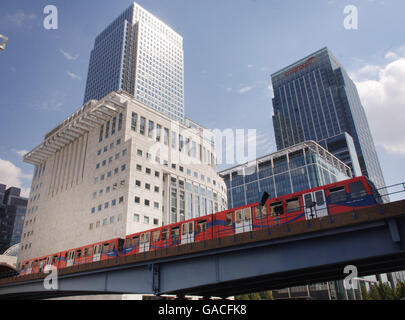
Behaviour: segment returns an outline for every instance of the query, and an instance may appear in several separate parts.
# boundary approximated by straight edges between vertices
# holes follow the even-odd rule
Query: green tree
[[[395,292],[396,299],[401,300],[399,299],[405,298],[405,283],[403,282],[399,282],[397,285]]]

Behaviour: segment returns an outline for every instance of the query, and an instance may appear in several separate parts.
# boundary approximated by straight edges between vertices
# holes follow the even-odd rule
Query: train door
[[[100,244],[96,245],[94,247],[93,261],[95,261],[93,262],[100,261],[101,257],[101,251],[102,245]]]
[[[70,251],[68,254],[67,265],[65,266],[69,267],[73,265],[74,263],[75,251]]]
[[[244,209],[236,210],[235,215],[235,233],[240,233],[252,231],[252,219],[251,208],[249,207]]]
[[[184,223],[182,226],[182,231],[181,244],[186,244],[194,242],[194,223],[192,222],[187,222],[189,223]]]
[[[28,269],[27,274],[31,274],[32,272],[34,262],[32,261],[30,261],[28,267]]]
[[[307,193],[303,195],[305,210],[306,219],[309,220],[321,217],[326,216],[328,215],[328,211],[327,206],[325,199],[325,195],[324,190],[318,190],[318,191]]]
[[[45,269],[44,267],[44,272],[49,272],[51,269],[53,260],[51,256],[50,256],[46,258]]]
[[[139,252],[146,252],[150,250],[150,233],[145,233],[141,234],[141,239],[140,248]]]

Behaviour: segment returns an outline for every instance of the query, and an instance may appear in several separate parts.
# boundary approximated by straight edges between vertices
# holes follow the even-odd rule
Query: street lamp
[[[5,36],[0,34],[0,51],[1,51],[5,50],[6,44],[8,40],[8,37]]]

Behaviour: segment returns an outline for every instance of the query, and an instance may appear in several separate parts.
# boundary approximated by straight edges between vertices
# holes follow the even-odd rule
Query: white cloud
[[[23,157],[25,155],[30,151],[26,150],[20,150],[12,149],[12,151]]]
[[[405,140],[404,133],[405,114],[404,110],[405,102],[405,56],[402,57],[398,56],[395,60],[390,62],[383,66],[366,66],[354,73],[354,79],[356,83],[362,103],[366,111],[369,122],[376,145],[380,145],[388,151],[394,153],[405,154]],[[376,79],[364,79],[364,70],[373,70],[374,75],[376,75]],[[387,54],[386,57],[394,58],[394,54]]]
[[[21,188],[22,192],[22,196],[28,197],[29,193],[29,188],[24,188],[22,180],[28,181],[32,179],[32,174],[24,174],[21,169],[16,166],[12,163],[10,161],[4,160],[0,158],[0,183],[5,184],[9,187],[16,187]]]
[[[72,79],[76,79],[81,80],[82,78],[78,75],[72,72],[68,71],[67,72],[68,76],[72,78]]]
[[[33,13],[28,13],[30,14],[25,13],[21,10],[19,10],[14,14],[10,14],[6,16],[6,20],[13,23],[19,27],[26,23],[27,21],[32,20],[36,18],[36,15]]]
[[[254,66],[251,64],[250,64],[246,67],[251,68]]]
[[[79,56],[78,54],[74,56],[67,52],[61,49],[60,48],[60,52],[64,55],[67,60],[77,60]]]
[[[247,86],[245,87],[244,87],[238,90],[240,91],[237,91],[241,94],[251,91],[253,88],[253,86]]]
[[[227,88],[227,92],[230,93],[232,92],[232,88]]]

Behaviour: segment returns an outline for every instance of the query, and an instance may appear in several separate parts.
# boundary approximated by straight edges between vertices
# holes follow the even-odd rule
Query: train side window
[[[242,220],[242,212],[241,210],[237,210],[236,213],[236,223],[240,223]]]
[[[189,234],[192,234],[194,231],[194,227],[193,222],[189,222],[189,229],[188,227]]]
[[[272,216],[276,216],[284,214],[283,202],[281,201],[277,202],[275,202],[271,204],[270,205],[270,211]]]
[[[116,241],[110,243],[110,251],[114,251],[115,249],[115,242]]]
[[[87,257],[88,253],[88,248],[85,248],[83,251],[83,257]]]
[[[306,208],[309,208],[314,207],[314,203],[312,199],[312,195],[309,193],[304,196],[304,203]]]
[[[187,233],[187,228],[188,224],[186,223],[182,225],[182,235],[186,235]]]
[[[82,251],[81,250],[77,250],[77,255],[76,256],[77,258],[81,258],[81,255]]]
[[[141,234],[141,239],[140,243],[141,245],[145,243],[145,234]]]
[[[171,237],[174,238],[172,237],[177,238],[179,235],[180,231],[180,227],[178,226],[174,227],[173,227],[171,231]]]
[[[205,220],[200,220],[202,221],[198,221],[197,225],[197,229],[198,233],[206,231],[207,225],[207,221]]]
[[[90,256],[90,258],[93,254],[93,247],[89,247],[88,250],[88,256]]]
[[[152,241],[155,242],[159,241],[160,239],[160,230],[156,230],[158,231],[154,231],[152,234]]]
[[[251,220],[251,208],[249,207],[247,208],[245,208],[244,211],[245,221],[247,221]]]
[[[162,238],[163,242],[165,240],[167,240],[169,231],[168,232],[168,228],[164,228],[162,231]]]
[[[109,250],[109,243],[104,243],[103,247],[103,251],[101,252],[107,252],[108,254]]]
[[[295,198],[287,199],[286,202],[286,207],[287,213],[291,213],[296,212],[300,210],[300,204],[299,197],[293,197]]]
[[[336,203],[343,202],[347,201],[347,196],[346,191],[344,186],[340,186],[342,187],[337,187],[329,189],[330,203]]]
[[[53,259],[53,263],[56,263],[57,262],[58,256],[54,256]]]
[[[226,225],[228,226],[232,226],[233,214],[233,212],[230,212],[226,214]]]
[[[324,202],[323,190],[322,190],[315,192],[315,198],[317,206],[323,206],[325,201]]]
[[[134,236],[132,239],[132,245],[135,247],[139,245],[139,236]]]
[[[354,199],[361,198],[367,195],[367,193],[363,184],[362,181],[356,181],[349,184],[349,188],[351,195],[352,199]]]

